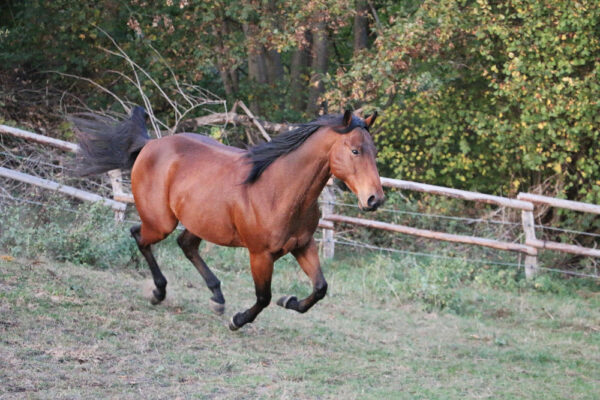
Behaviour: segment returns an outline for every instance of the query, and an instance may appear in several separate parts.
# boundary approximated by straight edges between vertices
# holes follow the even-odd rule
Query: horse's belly
[[[221,246],[234,247],[245,247],[245,245],[238,236],[229,237],[225,237],[213,235],[206,235],[201,238],[207,241]]]
[[[205,207],[209,203],[204,201],[193,203],[188,200],[187,207],[174,207],[174,212],[179,222],[195,235],[202,239],[221,246],[239,247],[244,245],[231,219],[226,207],[224,207],[222,202],[216,201],[214,207]]]
[[[214,224],[196,223],[186,223],[182,221],[182,224],[191,232],[202,239],[221,246],[238,247],[244,246],[244,244],[235,230],[230,225],[226,223],[218,225]]]

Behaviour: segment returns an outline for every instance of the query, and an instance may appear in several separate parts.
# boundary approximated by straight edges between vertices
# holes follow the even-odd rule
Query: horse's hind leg
[[[302,300],[298,301],[296,297],[288,295],[281,298],[276,303],[285,308],[294,310],[303,313],[309,310],[315,304],[324,297],[327,291],[327,285],[321,269],[318,254],[318,250],[314,239],[310,239],[312,240],[304,247],[296,250],[292,252],[301,267],[311,280],[313,284],[313,291],[309,296]]]
[[[166,289],[167,281],[160,269],[155,259],[151,250],[151,244],[155,243],[163,239],[167,235],[159,235],[151,241],[142,239],[141,229],[141,225],[136,225],[131,228],[130,231],[136,242],[140,251],[146,260],[150,268],[156,288],[153,291],[153,297],[150,302],[155,305],[163,301],[166,296]]]
[[[186,229],[178,236],[177,241],[186,256],[193,264],[204,279],[206,284],[213,294],[209,303],[210,307],[216,314],[220,315],[224,313],[225,307],[225,301],[220,287],[221,283],[218,278],[214,275],[199,254],[198,249],[201,242],[201,239],[190,232]]]

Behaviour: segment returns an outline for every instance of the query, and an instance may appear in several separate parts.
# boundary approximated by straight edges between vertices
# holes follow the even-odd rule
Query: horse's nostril
[[[371,195],[368,199],[367,203],[369,207],[374,207],[377,203],[376,197],[373,195]]]

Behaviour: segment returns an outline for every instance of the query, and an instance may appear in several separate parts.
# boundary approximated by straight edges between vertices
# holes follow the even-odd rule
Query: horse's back
[[[222,151],[231,152],[229,153],[235,154],[244,153],[245,150],[236,147],[228,146],[218,141],[211,137],[204,135],[193,133],[188,132],[184,132],[174,136],[179,137],[183,137],[191,139],[203,144],[216,148]]]
[[[141,151],[132,170],[132,180],[142,180],[144,175],[159,174],[152,176],[152,181],[156,182],[156,178],[170,180],[182,170],[196,169],[200,168],[204,169],[214,167],[222,170],[227,169],[234,171],[239,170],[238,165],[245,151],[241,149],[225,145],[207,136],[190,133],[182,133],[150,141]]]

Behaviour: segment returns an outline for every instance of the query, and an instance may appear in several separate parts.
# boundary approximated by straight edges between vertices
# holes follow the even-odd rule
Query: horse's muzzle
[[[361,209],[364,211],[376,211],[385,201],[385,196],[380,196],[372,195],[368,198],[367,202],[367,206],[366,207],[362,206]]]

